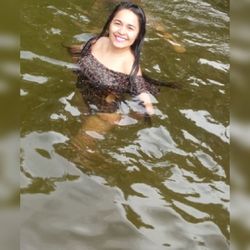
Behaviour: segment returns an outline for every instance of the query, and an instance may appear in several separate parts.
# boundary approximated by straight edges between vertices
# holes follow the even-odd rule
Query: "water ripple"
[[[229,68],[229,64],[223,64],[222,62],[218,62],[212,61],[202,58],[201,57],[198,61],[198,63],[203,64],[209,65],[210,66],[218,70],[225,71],[223,72],[228,72]]]
[[[140,146],[140,148],[142,152],[151,157],[161,158],[162,156],[168,152],[172,152],[179,155],[187,155],[187,153],[177,147],[176,143],[175,143],[170,134],[163,126],[161,126],[157,128],[151,128],[140,130],[138,133],[138,139],[133,143],[141,145]]]
[[[39,84],[43,84],[47,82],[48,81],[48,77],[41,76],[37,76],[30,74],[25,73],[25,74],[22,75],[23,80],[29,81],[30,82],[34,82]]]
[[[197,126],[202,128],[208,132],[215,135],[224,141],[224,142],[229,143],[229,140],[228,127],[223,126],[223,125],[216,121],[212,118],[208,111],[202,110],[196,111],[188,109],[186,110],[180,110],[180,111],[186,118],[191,120],[194,121]]]
[[[66,62],[51,58],[44,56],[39,55],[30,51],[20,51],[20,58],[22,59],[31,60],[38,59],[40,60],[48,63],[51,64],[63,67],[70,69],[78,69],[78,68],[76,64]]]

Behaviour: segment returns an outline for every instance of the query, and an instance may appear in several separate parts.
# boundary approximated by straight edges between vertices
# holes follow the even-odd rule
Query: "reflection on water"
[[[113,5],[108,1],[94,1],[48,4],[44,2],[38,2],[39,9],[27,0],[23,5],[23,38],[21,56],[22,85],[21,90],[22,106],[21,129],[21,184],[22,198],[21,205],[22,217],[21,248],[26,249],[124,249],[220,249],[229,249],[229,186],[228,147],[229,143],[228,128],[228,80],[228,31],[229,19],[226,5],[217,5],[209,1],[181,1],[177,2],[153,1],[141,1],[149,20],[148,31],[144,46],[142,66],[150,76],[168,81],[182,82],[183,89],[162,88],[155,104],[156,114],[150,123],[146,123],[140,113],[140,108],[132,98],[122,104],[123,113],[120,122],[109,125],[97,115],[89,116],[86,106],[83,101],[75,92],[75,76],[71,71],[76,68],[63,45],[86,41],[93,34],[100,31],[106,15]]]

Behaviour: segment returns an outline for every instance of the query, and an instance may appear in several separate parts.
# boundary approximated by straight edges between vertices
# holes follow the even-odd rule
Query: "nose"
[[[124,26],[121,26],[118,31],[118,33],[122,35],[125,34],[126,30]]]

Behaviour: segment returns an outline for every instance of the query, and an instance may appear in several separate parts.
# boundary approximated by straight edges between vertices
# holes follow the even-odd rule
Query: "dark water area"
[[[123,113],[122,119],[117,125],[107,129],[105,124],[100,124],[96,118],[85,113],[85,104],[76,94],[76,77],[72,71],[75,66],[64,45],[86,42],[94,34],[99,33],[109,12],[115,4],[110,1],[81,1],[73,0],[69,2],[55,1],[30,1],[26,0],[22,2],[21,15],[21,143],[21,210],[22,216],[21,249],[84,249],[88,250],[135,249],[141,250],[182,249],[207,249],[218,250],[229,249],[229,202],[230,198],[229,151],[229,10],[228,1],[140,1],[148,17],[148,29],[142,54],[142,68],[150,77],[167,81],[174,81],[182,85],[181,89],[162,88],[155,105],[156,114],[152,119],[151,125],[128,112]],[[134,100],[128,98],[126,107],[132,110],[137,110]],[[79,140],[79,131],[83,134],[87,134],[91,140]],[[80,148],[72,147],[71,141],[77,138]]]

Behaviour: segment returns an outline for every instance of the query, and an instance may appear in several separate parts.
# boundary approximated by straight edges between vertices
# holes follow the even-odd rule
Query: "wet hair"
[[[146,17],[144,12],[142,8],[135,4],[131,2],[127,1],[123,2],[122,2],[116,6],[108,18],[100,34],[91,38],[85,45],[82,50],[81,54],[82,56],[86,55],[87,52],[93,43],[103,36],[108,36],[108,31],[110,24],[118,12],[125,9],[132,11],[138,18],[139,22],[139,32],[136,39],[132,45],[131,44],[131,49],[135,59],[130,73],[129,75],[129,79],[131,86],[132,87],[138,72],[139,71],[140,57],[141,50],[143,43],[146,31]]]

